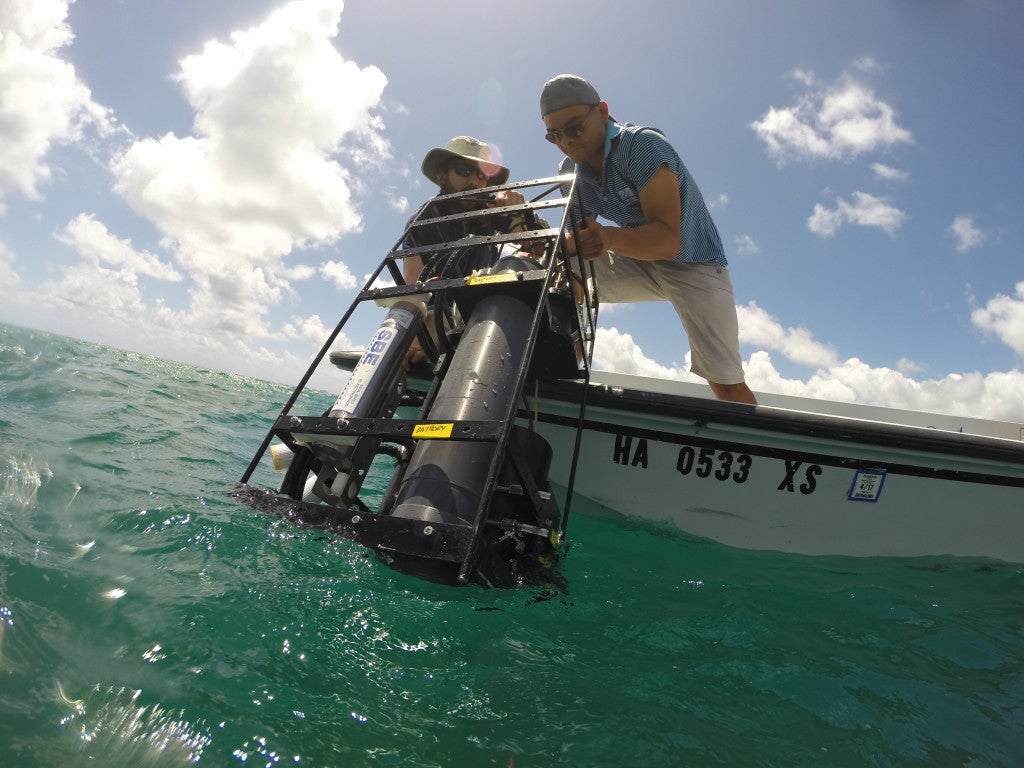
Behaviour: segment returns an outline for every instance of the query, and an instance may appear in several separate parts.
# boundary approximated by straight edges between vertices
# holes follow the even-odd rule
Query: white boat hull
[[[693,395],[701,389],[677,384],[674,393],[651,379],[596,373],[589,394],[574,485],[575,494],[622,514],[670,523],[685,532],[737,547],[818,555],[885,556],[958,555],[1024,562],[1024,443],[1019,439],[1020,425],[970,420],[966,424],[984,435],[953,431],[966,425],[953,417],[783,398],[765,399],[818,411],[726,404]],[[539,432],[551,443],[554,455],[551,477],[564,487],[569,483],[582,385],[560,383],[529,399]],[[842,416],[822,412],[830,406],[846,413]],[[869,418],[850,418],[858,412]]]

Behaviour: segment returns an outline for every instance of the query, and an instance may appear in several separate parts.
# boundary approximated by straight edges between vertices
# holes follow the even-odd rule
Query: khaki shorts
[[[607,303],[670,301],[682,322],[690,343],[692,372],[712,382],[720,384],[737,384],[745,381],[739,352],[738,325],[734,296],[728,269],[719,265],[670,261],[642,261],[610,254],[592,261],[598,300]]]

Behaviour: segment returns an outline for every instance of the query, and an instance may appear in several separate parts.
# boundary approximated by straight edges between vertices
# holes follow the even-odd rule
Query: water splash
[[[169,712],[158,704],[140,705],[142,690],[123,687],[97,685],[85,699],[70,699],[58,683],[59,702],[71,711],[60,720],[60,725],[75,736],[85,756],[99,764],[110,766],[161,766],[197,764],[212,738],[184,719],[183,712]]]
[[[72,504],[75,500],[81,490],[81,485],[76,482],[73,485],[73,493],[65,508],[65,512],[69,510]]]
[[[37,465],[33,456],[22,459],[12,457],[8,458],[0,475],[0,509],[9,508],[21,510],[31,509],[36,506],[38,492],[48,480],[53,477],[53,472],[45,463]]]

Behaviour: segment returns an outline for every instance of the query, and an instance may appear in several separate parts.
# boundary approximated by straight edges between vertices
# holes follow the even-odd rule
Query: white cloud
[[[782,378],[772,365],[766,352],[753,354],[746,367],[747,381],[753,390],[846,402],[852,402],[917,411],[1016,421],[1024,419],[1024,373],[1017,371],[988,373],[949,374],[943,378],[918,381],[898,371],[887,368],[873,368],[856,357],[818,371],[806,381]]]
[[[917,363],[903,358],[899,363],[899,370],[883,367],[875,368],[856,358],[841,360],[832,348],[815,340],[810,331],[802,328],[786,328],[767,312],[752,302],[737,308],[741,343],[761,347],[743,364],[747,383],[755,391],[837,401],[984,418],[1024,421],[1024,372],[1015,370],[1007,372],[952,374],[936,379],[917,380],[911,377],[922,369]],[[704,382],[689,372],[689,354],[684,368],[664,366],[649,358],[631,336],[614,328],[599,328],[594,353],[594,368],[655,377]],[[980,327],[997,331],[1002,339],[1020,353],[1024,353],[1024,285],[1024,280],[1016,286],[1017,299],[997,295],[985,309],[975,312],[974,321]],[[777,351],[789,360],[814,370],[806,379],[785,378],[772,363],[771,351]]]
[[[338,288],[344,290],[356,287],[356,279],[346,264],[342,262],[326,262],[319,267],[319,273]]]
[[[60,311],[75,308],[84,316],[101,321],[100,325],[132,328],[146,312],[147,307],[139,287],[136,273],[128,269],[111,269],[95,263],[83,262],[63,269],[59,281],[44,283],[39,290],[44,302]]]
[[[762,350],[753,353],[744,366],[746,382],[754,392],[763,392],[801,397],[816,398],[840,402],[854,402],[857,396],[848,386],[837,380],[814,373],[807,381],[786,378],[775,368],[769,352]]]
[[[166,243],[193,281],[190,310],[174,317],[185,326],[257,338],[273,336],[263,321],[269,309],[290,292],[289,281],[305,275],[292,272],[283,259],[297,247],[326,244],[361,227],[361,215],[352,201],[357,171],[383,160],[389,153],[379,118],[373,115],[387,79],[376,67],[361,68],[343,58],[334,46],[343,6],[342,0],[291,1],[257,26],[230,34],[228,42],[210,41],[201,52],[182,59],[177,78],[196,113],[193,136],[179,137],[171,133],[138,141],[113,162],[117,191],[164,234]]]
[[[836,353],[832,348],[815,340],[812,333],[804,328],[785,328],[772,316],[752,301],[745,306],[737,306],[741,343],[754,345],[781,352],[785,357],[799,364],[815,368],[833,366],[837,361]]]
[[[904,182],[908,180],[909,176],[906,172],[878,162],[871,164],[871,167],[877,179],[889,182]]]
[[[54,235],[55,239],[74,249],[82,259],[78,263],[60,268],[60,277],[41,286],[41,301],[59,310],[73,307],[105,326],[138,329],[147,315],[147,305],[139,285],[140,276],[171,282],[182,282],[182,274],[150,252],[135,250],[130,241],[116,238],[93,215],[81,214]]]
[[[924,369],[922,365],[911,359],[907,358],[901,358],[897,363],[897,368],[900,372],[909,376],[922,372]]]
[[[813,71],[800,69],[799,68],[789,73],[789,77],[796,82],[801,84],[809,88],[815,85],[817,81],[816,76]]]
[[[971,314],[972,323],[981,330],[995,335],[1018,355],[1024,356],[1024,280],[1015,284],[1016,297],[998,294],[987,303],[984,308],[975,309]]]
[[[872,73],[881,71],[881,67],[874,59],[869,56],[865,56],[855,60],[853,63],[853,68],[866,73]]]
[[[300,338],[314,345],[322,345],[333,328],[329,329],[324,325],[319,315],[315,314],[308,317],[295,317],[282,328],[282,335],[288,339]]]
[[[288,281],[300,281],[307,280],[314,276],[317,272],[315,268],[309,265],[304,264],[292,265],[286,272]]]
[[[0,286],[11,288],[20,284],[21,280],[19,275],[15,268],[16,257],[13,251],[0,239]]]
[[[740,235],[735,238],[735,252],[739,255],[754,255],[760,253],[760,248],[750,235]]]
[[[964,253],[981,245],[985,239],[984,233],[975,226],[972,216],[962,215],[956,217],[945,233],[955,240],[957,252]]]
[[[387,198],[388,205],[394,210],[400,213],[403,213],[409,210],[410,204],[409,200],[407,196],[390,193]]]
[[[389,272],[385,269],[378,275],[376,279],[370,287],[377,288],[393,287],[397,284],[391,278]],[[371,279],[373,272],[364,274],[360,283],[360,286],[364,286]]]
[[[1023,419],[1021,405],[1024,400],[1024,373],[1017,371],[990,373],[986,375],[977,372],[964,374],[949,374],[943,378],[917,381],[889,368],[873,368],[854,358],[822,374],[848,385],[858,402],[925,412],[957,414],[996,419],[1018,420]]]
[[[332,329],[328,329],[322,322],[319,316],[315,314],[304,319],[301,326],[301,331],[302,337],[312,343],[319,344],[323,344]]]
[[[850,159],[875,150],[913,141],[911,132],[897,124],[894,108],[879,99],[869,87],[848,74],[827,87],[819,88],[812,73],[801,72],[794,78],[808,88],[791,107],[771,108],[750,126],[780,165],[790,161],[807,159],[838,160]]]
[[[906,214],[883,199],[863,192],[855,192],[853,202],[848,202],[840,197],[834,209],[829,209],[820,204],[816,204],[813,212],[807,222],[808,229],[814,233],[824,237],[832,237],[844,224],[854,224],[867,227],[876,227],[892,235],[901,227],[906,218]]]
[[[666,367],[647,357],[629,334],[620,332],[615,328],[605,328],[599,327],[596,334],[593,361],[594,368],[631,374],[696,382],[703,382],[704,380],[690,373],[688,368]]]
[[[865,404],[919,411],[1015,421],[1024,421],[1024,372],[1014,370],[1009,372],[950,374],[942,378],[918,381],[903,372],[884,367],[874,368],[854,357],[843,361],[830,354],[821,355],[827,364],[817,368],[806,380],[785,377],[774,367],[769,351],[762,350],[753,353],[744,364],[746,382],[754,391],[842,402]],[[666,367],[649,358],[631,336],[613,329],[600,328],[598,332],[593,365],[597,369],[703,383],[702,379],[688,372],[688,368]],[[790,329],[780,330],[780,337],[796,344],[801,334]],[[750,321],[741,315],[741,330]]]
[[[5,0],[0,6],[0,215],[4,212],[3,200],[5,195],[14,192],[35,200],[42,198],[38,188],[52,177],[52,169],[45,161],[53,146],[78,141],[90,127],[101,134],[107,133],[112,125],[108,110],[92,101],[90,90],[79,80],[74,67],[60,56],[74,38],[66,22],[69,4],[66,0]]]
[[[834,350],[829,346],[815,340],[811,332],[803,328],[787,328],[753,301],[746,305],[737,307],[740,342],[779,352],[793,362],[812,368],[827,368],[838,364],[839,360]],[[598,329],[594,355],[595,366],[627,373],[674,378],[685,377],[700,380],[687,373],[688,369],[670,368],[653,361],[645,355],[630,334],[623,333],[614,328],[602,328]],[[606,307],[602,305],[602,314]]]
[[[155,255],[146,251],[136,251],[130,241],[117,238],[108,232],[107,228],[92,215],[81,214],[67,224],[66,228],[55,235],[57,240],[72,247],[90,263],[97,266],[104,264],[111,267],[167,281],[178,282],[182,281],[182,275],[171,266],[163,262]]]

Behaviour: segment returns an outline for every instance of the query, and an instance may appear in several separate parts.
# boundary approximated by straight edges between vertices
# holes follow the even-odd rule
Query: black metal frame
[[[587,265],[577,256],[566,255],[565,232],[577,232],[581,222],[573,175],[567,175],[490,187],[485,192],[547,188],[532,200],[521,204],[413,220],[391,251],[385,256],[329,336],[284,406],[239,482],[244,490],[275,436],[295,451],[301,450],[293,435],[375,439],[406,444],[430,437],[414,437],[417,429],[440,423],[450,425],[449,441],[491,441],[495,447],[472,527],[430,524],[379,514],[367,514],[365,506],[346,509],[262,494],[260,507],[269,507],[283,517],[330,530],[384,553],[396,548],[399,538],[405,553],[458,564],[458,584],[470,581],[487,524],[516,529],[515,522],[488,520],[495,492],[523,495],[537,510],[545,501],[525,466],[525,460],[512,434],[527,381],[568,377],[589,384],[598,305],[590,289]],[[425,418],[451,361],[451,354],[442,354],[433,370],[434,379],[417,419],[375,418],[332,419],[327,416],[291,415],[294,405],[359,305],[368,301],[394,300],[428,294],[437,306],[451,301],[465,318],[482,297],[498,294],[513,295],[534,308],[526,348],[510,386],[513,393],[507,408],[492,421],[438,421]],[[501,245],[528,241],[545,243],[538,269],[405,284],[397,262],[414,255],[446,253],[471,245]],[[452,221],[506,217],[520,213],[536,223],[534,211],[562,209],[559,225],[516,232],[501,232],[430,245],[402,248],[415,228]],[[564,361],[564,344],[552,354],[559,362],[540,371],[542,355],[535,361],[539,336],[552,325],[555,313],[564,319],[567,301],[575,308],[568,315],[571,361]],[[526,533],[561,540],[567,527],[581,435],[577,430],[565,503],[558,530],[536,529]],[[499,487],[499,477],[508,458],[521,482]],[[396,284],[392,287],[373,287],[386,268]],[[481,193],[475,190],[436,198],[443,202]],[[587,386],[583,386],[578,423],[584,424]],[[546,200],[553,192],[569,188],[567,196]]]

